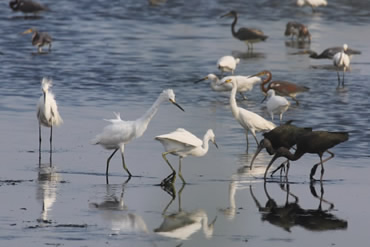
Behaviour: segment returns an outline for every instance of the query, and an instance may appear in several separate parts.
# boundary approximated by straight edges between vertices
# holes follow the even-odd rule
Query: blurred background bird
[[[308,42],[311,42],[311,35],[307,27],[304,25],[300,23],[296,22],[288,22],[286,25],[286,29],[284,35],[287,36],[291,36],[291,37],[293,40],[295,36],[297,41],[305,41],[307,38]]]
[[[45,11],[50,9],[48,7],[36,2],[29,0],[14,0],[9,2],[9,7],[14,11],[20,11],[26,14],[33,13],[31,14],[36,14],[41,11]]]
[[[26,34],[33,33],[32,36],[32,45],[38,47],[38,52],[41,53],[42,53],[42,48],[44,45],[48,45],[48,50],[50,53],[52,44],[52,38],[48,33],[44,32],[38,32],[38,30],[34,28],[30,28],[22,33],[22,34]]]

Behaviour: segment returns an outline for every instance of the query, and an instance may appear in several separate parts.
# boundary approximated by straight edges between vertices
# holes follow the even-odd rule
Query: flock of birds
[[[249,148],[248,131],[252,134],[257,144],[257,150],[252,159],[250,167],[252,169],[254,161],[259,153],[264,149],[273,157],[266,168],[264,176],[265,180],[269,169],[275,160],[280,157],[285,157],[287,160],[274,170],[271,175],[280,169],[288,175],[289,161],[296,161],[306,153],[319,154],[320,162],[314,165],[311,170],[310,176],[312,180],[318,166],[321,165],[321,182],[323,178],[324,170],[323,163],[334,157],[333,153],[327,150],[349,139],[348,132],[314,131],[310,128],[303,128],[295,126],[289,121],[283,124],[283,115],[290,106],[290,102],[284,97],[290,97],[299,105],[296,95],[309,91],[308,87],[285,81],[271,81],[272,75],[270,71],[265,70],[250,76],[233,75],[240,59],[232,56],[224,56],[218,60],[217,67],[221,72],[221,77],[225,72],[233,74],[220,79],[214,74],[210,74],[195,83],[206,80],[211,80],[211,88],[215,91],[230,91],[229,103],[233,117],[242,126],[245,131],[247,147],[247,153]],[[123,167],[130,179],[132,175],[126,165],[124,155],[125,145],[144,134],[150,122],[157,112],[161,103],[168,101],[183,111],[185,110],[175,101],[175,94],[171,88],[162,91],[151,107],[138,119],[131,121],[125,121],[121,119],[120,114],[116,113],[114,119],[105,119],[110,123],[92,140],[92,144],[98,144],[114,152],[107,158],[106,169],[106,179],[108,184],[109,162],[118,150],[121,154]],[[217,147],[213,130],[209,129],[201,140],[185,129],[179,128],[172,132],[154,137],[163,145],[165,151],[161,154],[173,173],[163,180],[162,184],[174,183],[176,176],[176,171],[165,156],[169,154],[179,156],[179,165],[178,174],[184,184],[186,183],[181,171],[181,163],[183,158],[189,156],[203,156],[208,152],[210,140]],[[41,83],[42,95],[37,106],[37,116],[39,123],[39,152],[41,156],[41,126],[50,127],[50,155],[52,151],[52,133],[53,127],[62,124],[63,120],[59,114],[57,104],[50,89],[52,85],[51,79],[44,78]],[[310,58],[324,58],[333,59],[333,63],[338,69],[338,86],[344,86],[344,72],[349,69],[351,54],[360,54],[361,52],[350,49],[346,44],[341,47],[328,48],[320,54],[310,51]],[[251,91],[256,84],[260,84],[261,90],[267,100],[266,105],[272,121],[267,120],[258,114],[238,106],[236,98],[238,92],[245,101],[245,92]],[[261,30],[243,27],[238,30],[234,29],[239,16],[235,10],[221,16],[234,18],[231,27],[232,35],[247,44],[249,50],[253,51],[253,43],[263,41],[269,38]],[[305,25],[295,22],[289,22],[286,26],[285,35],[301,41],[311,42],[311,35]],[[10,8],[16,11],[21,11],[27,14],[48,10],[47,6],[28,0],[14,0],[9,3]],[[50,52],[52,39],[47,33],[41,33],[34,29],[29,29],[22,34],[33,33],[32,44],[38,48],[38,52],[42,52],[42,47],[48,44]],[[314,12],[316,7],[327,5],[326,0],[297,0],[298,5],[310,5]],[[275,113],[279,115],[280,125],[276,126],[273,122]],[[264,138],[258,143],[256,132],[263,132]],[[323,160],[324,152],[330,153],[329,157]],[[342,80],[340,79],[339,70],[343,71]],[[294,153],[290,153],[289,149],[295,149]]]

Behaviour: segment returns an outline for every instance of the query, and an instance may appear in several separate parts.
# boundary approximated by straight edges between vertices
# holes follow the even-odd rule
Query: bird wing
[[[261,30],[253,28],[244,28],[244,27],[239,29],[236,35],[240,40],[249,40],[262,39],[266,39],[268,36],[265,35]]]
[[[154,138],[158,140],[163,139],[167,139],[172,140],[189,145],[196,147],[202,145],[202,141],[197,137],[188,131],[182,128],[179,128],[174,131],[170,133],[162,135],[157,136]]]
[[[106,148],[109,149],[117,148],[120,144],[123,144],[128,142],[134,138],[136,137],[136,132],[135,125],[134,121],[120,121],[116,120],[118,121],[113,123],[109,125],[108,125],[104,128],[102,133],[98,134],[92,141],[93,144],[100,144]]]
[[[256,76],[234,76],[238,86],[238,91],[247,91],[252,90],[254,85],[262,82],[261,78]]]
[[[275,124],[265,119],[259,115],[255,113],[239,107],[240,124],[244,127],[246,127],[249,129],[254,129],[257,131],[266,131],[274,129],[276,126]]]
[[[269,88],[273,89],[278,93],[285,96],[288,96],[292,93],[296,93],[308,91],[309,89],[308,87],[297,85],[297,84],[285,81],[275,81],[270,83]]]
[[[289,102],[287,99],[281,96],[276,95],[272,97],[267,101],[266,105],[269,111],[273,111],[279,109],[281,107],[289,106],[290,103]]]

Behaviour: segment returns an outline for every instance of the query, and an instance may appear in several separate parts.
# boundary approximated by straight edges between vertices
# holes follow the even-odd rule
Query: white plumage
[[[225,83],[231,83],[232,89],[230,96],[230,104],[233,116],[246,131],[247,151],[248,151],[249,142],[248,139],[248,130],[250,130],[258,146],[258,141],[256,137],[256,132],[263,132],[271,130],[277,126],[275,124],[265,119],[259,115],[255,113],[242,108],[237,106],[236,99],[235,99],[237,88],[237,83],[230,79],[225,81]]]
[[[162,156],[167,163],[170,167],[173,173],[172,174],[176,174],[174,169],[165,156],[168,154],[179,156],[179,175],[183,182],[186,183],[181,173],[181,164],[182,158],[186,157],[190,155],[198,157],[203,156],[208,152],[209,147],[208,143],[210,140],[217,146],[215,139],[215,135],[212,129],[209,129],[204,136],[202,140],[197,137],[190,132],[182,128],[179,128],[174,131],[170,133],[162,135],[156,136],[155,139],[159,141],[164,147],[165,151]]]
[[[267,105],[267,109],[270,114],[272,121],[274,117],[274,113],[276,113],[280,115],[280,122],[282,121],[283,113],[289,109],[290,103],[286,98],[281,96],[275,95],[275,91],[273,89],[269,89],[267,93],[267,95],[269,98],[266,105]]]
[[[167,89],[162,92],[157,99],[150,108],[144,115],[137,119],[133,121],[125,121],[121,119],[119,114],[115,113],[116,118],[107,120],[111,123],[103,129],[102,133],[97,135],[92,141],[93,144],[98,144],[102,145],[105,149],[114,149],[114,151],[108,159],[107,161],[106,174],[107,184],[108,182],[108,172],[110,160],[119,148],[122,158],[123,167],[127,172],[130,178],[131,174],[127,168],[124,159],[124,149],[125,145],[134,139],[142,136],[146,130],[149,123],[156,113],[161,103],[168,100],[179,108],[184,111],[175,101],[175,95],[172,89]]]
[[[297,2],[296,2],[298,6],[303,7],[301,6],[307,5],[311,7],[313,12],[314,11],[316,11],[313,9],[321,6],[327,6],[327,1],[325,0],[297,0]]]
[[[343,51],[336,53],[333,58],[333,63],[336,68],[337,68],[338,84],[338,88],[340,85],[340,81],[339,70],[342,70],[343,72],[342,81],[342,85],[344,88],[344,75],[345,71],[349,69],[350,63],[350,56],[346,54],[347,48],[348,50],[348,46],[349,45],[345,44],[343,46]]]
[[[235,70],[237,65],[240,61],[240,59],[239,58],[235,58],[232,56],[229,55],[221,57],[218,61],[217,64],[218,69],[221,71],[222,75],[223,73],[224,72],[232,72],[233,75]]]
[[[57,104],[55,100],[54,95],[51,91],[52,84],[52,80],[44,77],[41,83],[41,87],[43,95],[39,99],[37,106],[37,117],[39,124],[39,152],[41,152],[41,125],[51,128],[50,137],[50,154],[52,150],[52,127],[61,125],[64,122],[59,113]]]

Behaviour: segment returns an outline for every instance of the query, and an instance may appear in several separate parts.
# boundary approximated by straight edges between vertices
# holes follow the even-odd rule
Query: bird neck
[[[233,116],[236,118],[238,117],[239,113],[239,109],[236,102],[236,98],[234,97],[236,97],[237,87],[236,82],[232,81],[234,82],[230,82],[232,83],[232,89],[230,95],[230,104]]]
[[[219,87],[218,82],[219,84],[219,79],[220,78],[216,77],[215,78],[211,80],[211,88],[215,91],[217,91]]]
[[[260,85],[262,92],[267,93],[267,92],[269,88],[268,85],[266,88],[265,85],[266,84],[271,81],[272,77],[272,74],[268,71],[266,71],[267,76],[268,77],[264,79]]]
[[[210,137],[207,132],[203,138],[203,143],[201,147],[202,151],[202,155],[203,155],[207,153],[209,148],[209,143]]]
[[[234,15],[234,19],[231,26],[231,29],[233,36],[236,36],[237,31],[236,33],[235,29],[235,26],[237,22],[238,18],[237,15]]]
[[[137,124],[136,126],[139,133],[138,136],[141,136],[147,128],[147,127],[149,123],[155,115],[157,113],[159,105],[164,101],[164,99],[161,94],[150,108],[137,120]],[[141,128],[138,128],[139,127]]]
[[[295,161],[302,157],[304,154],[304,152],[299,149],[301,148],[297,148],[294,154],[291,153],[288,149],[284,147],[280,147],[277,152],[278,152],[280,157],[282,156],[292,161]]]

